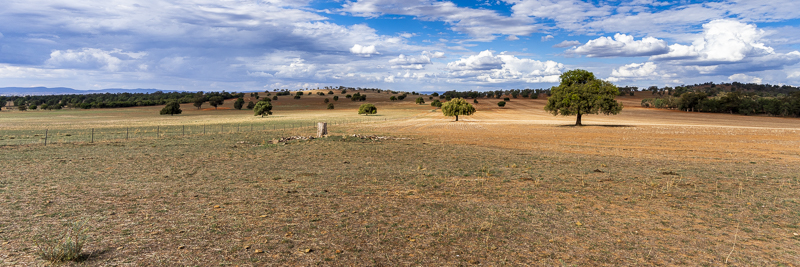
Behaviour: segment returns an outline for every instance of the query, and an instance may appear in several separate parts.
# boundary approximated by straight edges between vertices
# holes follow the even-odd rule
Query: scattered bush
[[[296,95],[292,98],[297,99],[301,99],[301,96],[300,95]]]
[[[328,103],[331,101],[327,98],[325,98],[324,101],[324,103]]]
[[[251,101],[250,100],[246,108],[249,110],[254,108],[255,107],[255,103]]]
[[[328,103],[327,108],[328,109],[334,109],[334,104],[332,103]]]
[[[372,114],[376,114],[377,112],[377,108],[372,104],[366,103],[368,104],[363,104],[359,107],[358,114],[363,114],[367,115]]]
[[[215,107],[215,109],[220,105],[221,105],[224,103],[224,99],[220,96],[213,96],[208,99],[209,104]]]
[[[174,114],[180,114],[183,112],[180,108],[180,104],[176,101],[169,101],[171,102],[167,103],[165,107],[160,111],[160,115],[164,115],[168,114],[174,116]]]
[[[239,98],[235,101],[234,106],[234,108],[238,110],[241,110],[243,108],[244,104],[244,100],[243,98]]]
[[[339,97],[340,96],[334,96],[333,99],[334,101],[338,101]]]
[[[273,95],[272,100],[278,100],[278,96],[276,96],[278,95],[274,96]]]
[[[496,104],[500,107],[504,107],[506,104],[506,102],[505,101],[501,101]]]
[[[425,102],[423,98],[422,97],[418,97],[415,101],[416,104],[424,104]]]
[[[397,97],[395,96],[391,96],[390,99],[390,101],[396,101],[397,99]]]
[[[479,103],[477,99],[473,99],[473,103],[476,104],[478,104]]]
[[[85,222],[76,222],[65,232],[59,236],[54,237],[42,236],[37,237],[34,242],[38,250],[36,254],[45,260],[55,263],[70,261],[79,261],[84,256],[80,253],[87,240],[88,240],[87,229]]]
[[[502,101],[510,101],[510,98],[506,97],[502,99],[504,100]]]
[[[442,107],[442,102],[439,100],[437,99],[432,102],[431,101],[431,106],[439,108]]]

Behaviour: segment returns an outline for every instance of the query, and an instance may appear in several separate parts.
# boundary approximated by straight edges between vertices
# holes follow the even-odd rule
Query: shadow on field
[[[601,127],[616,128],[633,127],[637,127],[633,125],[583,125],[579,126],[572,124],[570,125],[561,125],[557,127]]]

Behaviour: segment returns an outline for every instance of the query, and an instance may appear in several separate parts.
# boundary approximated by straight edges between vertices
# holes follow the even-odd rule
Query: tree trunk
[[[458,115],[454,116],[456,117],[456,120],[454,121],[458,121]]]
[[[582,114],[579,113],[577,116],[576,124],[574,125],[578,126],[582,126],[581,122],[581,118]]]

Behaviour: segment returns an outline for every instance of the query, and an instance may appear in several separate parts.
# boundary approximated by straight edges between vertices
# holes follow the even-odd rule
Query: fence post
[[[129,136],[129,129],[130,128],[126,127],[126,140],[128,140]]]
[[[91,142],[89,143],[93,143],[94,137],[94,130],[92,127],[91,132]]]
[[[185,135],[185,125],[182,125],[182,136]]]
[[[160,136],[160,126],[157,126],[157,136],[155,137],[159,138]]]
[[[44,144],[46,147],[47,143],[48,133],[48,129],[46,129],[45,140]]]
[[[206,132],[205,128],[206,128],[204,124],[203,127],[203,134],[204,136]]]

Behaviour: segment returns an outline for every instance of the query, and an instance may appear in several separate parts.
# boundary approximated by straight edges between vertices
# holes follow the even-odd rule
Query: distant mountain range
[[[114,88],[95,90],[80,90],[62,87],[51,88],[43,87],[5,87],[0,89],[0,95],[9,96],[15,95],[19,96],[26,95],[55,95],[78,94],[114,93],[152,93],[157,91],[170,92],[186,92],[179,90],[170,90],[148,89],[118,89]]]

